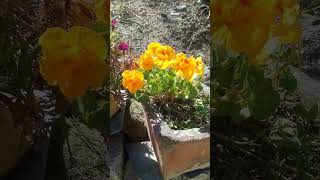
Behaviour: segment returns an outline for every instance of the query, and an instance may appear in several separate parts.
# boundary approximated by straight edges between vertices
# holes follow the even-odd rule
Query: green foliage
[[[77,100],[78,108],[79,111],[81,115],[81,119],[84,123],[88,125],[89,128],[93,128],[97,129],[102,132],[104,132],[108,130],[107,123],[109,119],[110,109],[109,101],[107,101],[108,98],[101,95],[97,93],[88,91],[85,95]]]
[[[286,69],[285,71],[281,73],[280,78],[280,86],[284,87],[289,93],[293,93],[296,90],[297,86],[297,81],[293,74],[292,73],[289,69]]]
[[[160,96],[164,95],[169,97],[173,97],[177,99],[192,100],[196,98],[198,94],[202,92],[202,84],[198,81],[191,82],[178,76],[171,70],[167,69],[166,70],[154,68],[150,71],[145,71],[144,74],[146,82],[144,88],[138,91],[135,95],[138,101],[145,101],[151,99],[148,97],[156,96]]]
[[[248,81],[251,93],[248,99],[248,103],[251,114],[253,116],[259,119],[264,119],[271,115],[276,109],[280,103],[280,96],[276,90],[275,91],[272,85],[272,81],[264,76],[264,72],[262,69],[258,69],[254,67],[250,67],[248,73]]]
[[[211,71],[212,83],[214,84],[212,92],[213,96],[212,101],[213,108],[215,109],[214,116],[227,116],[237,120],[241,119],[241,110],[248,108],[250,113],[250,116],[259,119],[266,119],[274,113],[280,103],[280,97],[279,90],[284,89],[290,93],[294,93],[297,87],[297,81],[296,79],[288,67],[290,65],[278,59],[273,66],[267,65],[261,65],[249,64],[246,57],[228,52],[224,49],[218,46],[214,46],[212,52],[213,55]],[[271,57],[276,58],[282,58],[287,57],[293,52],[283,47],[281,51]]]
[[[222,159],[215,167],[220,178],[219,171],[228,172],[224,169],[230,169],[234,179],[250,179],[255,175],[269,179],[284,179],[288,178],[299,179],[312,179],[318,176],[320,155],[314,150],[319,148],[319,134],[320,130],[319,121],[319,109],[317,104],[308,109],[301,103],[299,98],[296,93],[297,85],[297,80],[289,67],[297,63],[297,56],[294,55],[295,51],[286,46],[279,48],[278,51],[271,55],[266,64],[249,64],[247,58],[240,54],[236,54],[218,46],[213,46],[212,51],[213,56],[211,67],[212,97],[211,102],[214,109],[213,116],[216,124],[214,133],[220,134],[215,140],[224,147],[219,157]],[[287,96],[299,99],[292,102],[287,102]],[[239,162],[239,165],[232,165]],[[229,177],[227,179],[233,179]]]

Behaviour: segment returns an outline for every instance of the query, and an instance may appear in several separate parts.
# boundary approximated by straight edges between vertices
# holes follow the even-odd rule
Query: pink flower
[[[129,47],[128,43],[124,42],[121,42],[118,47],[119,49],[123,51],[127,51],[129,48]]]
[[[115,27],[118,22],[116,19],[112,19],[112,22],[111,20],[112,27]]]

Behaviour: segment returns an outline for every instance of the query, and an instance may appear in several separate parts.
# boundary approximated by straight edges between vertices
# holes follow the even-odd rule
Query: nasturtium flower
[[[106,65],[104,61],[107,54],[107,45],[105,39],[95,32],[87,28],[78,26],[74,26],[67,32],[61,28],[48,28],[41,36],[39,40],[43,55],[40,62],[40,72],[43,77],[48,83],[50,85],[57,85],[65,96],[73,99],[82,96],[89,87],[95,88],[100,86],[104,79],[106,71]]]
[[[299,40],[301,33],[301,26],[299,22],[300,11],[300,7],[298,2],[296,1],[298,0],[278,0],[277,3],[278,16],[279,20],[274,30],[274,36],[278,38],[281,42],[286,43],[295,43]]]
[[[299,6],[299,4],[297,0],[277,0],[276,3],[276,10],[277,10],[279,14],[283,14],[285,10],[289,8],[289,9],[295,7]]]
[[[213,16],[213,31],[214,35],[213,38],[219,43],[223,43],[224,47],[237,52],[245,54],[249,58],[249,62],[253,64],[262,61],[261,57],[267,57],[267,53],[264,49],[268,41],[274,37],[278,38],[283,43],[295,43],[300,39],[301,29],[299,22],[299,4],[297,0],[230,0],[226,1],[222,0],[214,0],[212,6]]]
[[[227,1],[221,0],[217,0],[213,2],[213,33],[219,32],[221,34],[229,34],[225,37],[229,39],[223,41],[230,43],[227,46],[236,51],[240,53],[243,53],[248,56],[249,59],[254,59],[261,51],[270,37],[273,30],[275,24],[278,11],[276,7],[276,0],[271,0],[267,1],[263,0],[231,0]],[[225,32],[221,32],[222,28]]]
[[[146,53],[152,56],[155,55],[157,49],[162,46],[160,43],[156,42],[151,42],[147,47]]]
[[[153,59],[154,58],[146,53],[145,53],[141,55],[139,61],[139,67],[144,69],[146,70],[150,70],[152,69],[154,64]]]
[[[175,56],[175,51],[171,46],[163,45],[159,47],[155,50],[155,57],[156,55],[155,61],[154,61],[157,66],[161,69],[165,69],[169,67],[172,61]]]
[[[202,60],[202,57],[197,57],[199,58],[195,58],[197,59],[195,60],[197,65],[195,73],[195,75],[202,76],[204,75],[204,64]]]
[[[145,52],[145,54],[147,54],[153,58],[154,63],[157,67],[161,69],[165,69],[169,67],[172,60],[174,59],[175,55],[175,51],[172,47],[167,45],[163,45],[157,42],[151,42],[148,46]]]
[[[192,56],[188,58],[187,57],[184,53],[178,53],[176,56],[174,63],[173,61],[171,67],[175,70],[176,70],[177,75],[186,79],[190,81],[192,81],[197,74],[197,73],[201,73],[201,62],[199,61],[203,61],[201,59],[197,58],[197,60]],[[200,65],[198,68],[198,64]]]
[[[129,92],[133,94],[137,91],[143,87],[144,83],[144,77],[143,73],[137,70],[125,70],[122,74],[122,84],[125,88],[129,90]]]

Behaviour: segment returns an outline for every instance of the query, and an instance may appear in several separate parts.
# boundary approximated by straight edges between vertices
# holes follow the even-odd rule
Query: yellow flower
[[[146,52],[148,54],[152,56],[155,55],[157,49],[162,46],[160,43],[156,42],[151,42],[148,46]]]
[[[284,12],[287,8],[291,8],[299,6],[299,4],[297,0],[277,0],[276,5],[276,10],[277,10],[279,14],[283,14]]]
[[[202,76],[204,75],[204,64],[202,60],[202,57],[197,57],[199,58],[195,58],[197,59],[195,60],[197,65],[196,72],[197,75]]]
[[[198,59],[198,62],[196,60],[193,56],[192,56],[188,58],[186,56],[184,53],[178,53],[175,60],[172,64],[172,68],[175,70],[176,70],[177,75],[186,79],[190,81],[192,81],[198,71],[199,73],[201,69],[201,67],[198,69],[197,62],[200,65],[200,59]]]
[[[301,36],[301,27],[299,23],[300,22],[296,22],[295,24],[288,26],[281,24],[277,26],[274,32],[274,35],[281,41],[279,42],[286,43],[293,43],[298,42]]]
[[[175,52],[173,48],[171,46],[163,45],[157,42],[151,42],[148,46],[145,52],[145,54],[150,55],[148,56],[152,57],[154,64],[161,69],[164,69],[169,67],[171,62],[174,58],[175,56]]]
[[[129,92],[133,94],[134,93],[138,90],[142,88],[144,84],[144,74],[137,70],[125,70],[122,74],[123,78],[122,80],[122,84],[125,88],[129,90]]]
[[[153,67],[153,63],[154,65],[153,61],[153,57],[149,55],[146,53],[142,55],[141,54],[139,61],[139,66],[142,68],[147,70],[151,70]]]
[[[299,22],[300,11],[300,7],[298,2],[296,1],[298,0],[278,0],[276,8],[278,12],[277,11],[279,19],[280,17],[279,23],[275,26],[274,35],[276,37],[278,37],[281,42],[286,43],[294,43],[298,41],[300,37],[301,33],[301,26]]]
[[[156,57],[154,62],[160,69],[164,69],[169,67],[171,62],[175,56],[175,52],[173,48],[170,46],[162,46],[164,45],[160,46],[155,50],[155,57]]]
[[[104,61],[107,54],[105,39],[93,31],[84,27],[74,26],[67,32],[60,28],[48,28],[44,34],[39,38],[39,43],[42,48],[43,55],[40,62],[40,72],[43,77],[48,83],[50,85],[57,85],[65,96],[71,99],[84,95],[85,91],[90,87],[99,87],[102,83],[104,79],[106,71],[106,65]]]
[[[266,0],[233,0],[225,1],[221,0],[217,0],[213,2],[213,33],[219,32],[223,33],[220,31],[222,27],[225,30],[224,34],[229,34],[228,39],[223,41],[231,43],[227,46],[229,46],[234,50],[240,53],[244,53],[250,58],[254,58],[260,51],[266,43],[270,35],[273,25],[275,22],[275,0],[264,1]]]

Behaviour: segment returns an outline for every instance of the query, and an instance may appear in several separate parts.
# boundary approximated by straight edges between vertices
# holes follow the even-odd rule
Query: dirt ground
[[[118,20],[117,28],[123,36],[123,41],[128,41],[134,53],[140,55],[145,49],[150,42],[155,41],[165,44],[171,45],[179,52],[183,51],[189,55],[202,56],[205,62],[209,62],[210,27],[209,12],[209,0],[128,0],[112,0],[111,5],[112,17]]]

